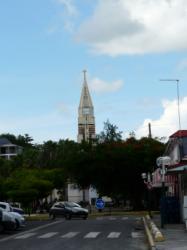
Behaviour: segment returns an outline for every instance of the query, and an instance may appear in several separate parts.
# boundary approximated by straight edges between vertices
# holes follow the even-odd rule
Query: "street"
[[[88,220],[75,219],[71,220],[58,219],[54,221],[42,222],[36,224],[29,229],[29,221],[27,227],[16,233],[3,234],[0,238],[0,242],[1,250],[51,250],[57,249],[74,250],[120,250],[124,249],[131,250],[146,250],[147,246],[143,228],[140,223],[140,218],[133,216],[106,216],[104,217],[88,218]]]

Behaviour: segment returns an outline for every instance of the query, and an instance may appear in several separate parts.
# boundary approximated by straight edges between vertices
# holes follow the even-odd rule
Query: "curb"
[[[154,241],[153,238],[153,237],[149,229],[149,225],[148,227],[147,222],[145,218],[146,217],[141,218],[143,219],[144,226],[146,233],[146,234],[148,241],[149,246],[151,250],[156,250],[156,246]]]
[[[146,220],[148,223],[149,229],[150,229],[152,234],[155,241],[158,242],[165,241],[165,239],[163,235],[158,228],[151,219],[149,215],[146,215]]]

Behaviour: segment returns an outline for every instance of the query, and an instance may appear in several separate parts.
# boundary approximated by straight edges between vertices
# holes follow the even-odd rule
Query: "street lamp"
[[[180,105],[179,90],[179,79],[160,79],[160,81],[168,81],[176,83],[177,87],[177,100],[178,114],[178,118],[179,128],[179,132],[181,129],[181,125],[180,110]]]
[[[143,173],[141,174],[143,181],[144,179],[144,183],[147,187],[148,191],[148,212],[150,216],[151,217],[152,217],[151,210],[151,196],[152,182],[152,178],[154,174],[152,173],[151,175],[148,171],[148,173]]]
[[[164,228],[164,211],[165,213],[164,209],[165,195],[165,175],[167,171],[167,170],[166,166],[170,165],[171,161],[171,158],[168,156],[164,156],[162,157],[158,157],[156,161],[157,166],[160,168],[161,179],[162,185],[162,201],[160,205],[161,219],[161,228]]]

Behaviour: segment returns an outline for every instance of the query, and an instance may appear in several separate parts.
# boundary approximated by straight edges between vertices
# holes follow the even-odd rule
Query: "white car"
[[[5,230],[12,230],[16,229],[16,222],[14,216],[9,213],[5,211],[1,208],[0,209],[0,233]]]
[[[16,229],[18,229],[20,227],[24,227],[25,225],[25,218],[23,216],[16,212],[13,212],[13,208],[12,207],[9,203],[5,202],[0,202],[0,208],[4,209],[2,210],[4,211],[11,214],[12,217],[14,217],[16,224]]]

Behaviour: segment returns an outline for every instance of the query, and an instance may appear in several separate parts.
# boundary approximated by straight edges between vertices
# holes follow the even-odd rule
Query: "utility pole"
[[[151,123],[148,123],[149,134],[148,135],[149,138],[152,138],[151,125]]]

